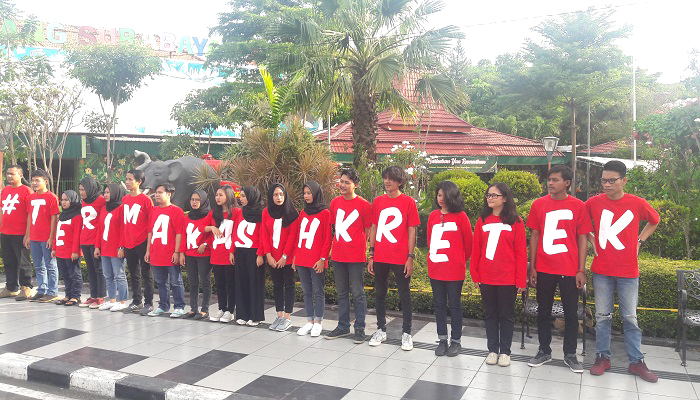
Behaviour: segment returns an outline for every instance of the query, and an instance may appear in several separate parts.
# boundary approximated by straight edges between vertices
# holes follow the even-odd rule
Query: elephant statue
[[[154,190],[158,185],[168,182],[172,183],[175,188],[175,193],[172,199],[172,203],[184,209],[188,204],[192,192],[196,189],[194,185],[195,178],[200,175],[202,170],[208,169],[208,176],[216,176],[214,169],[202,159],[191,156],[184,156],[175,160],[159,161],[152,161],[150,157],[147,153],[135,150],[133,155],[137,158],[143,156],[144,162],[136,168],[144,172],[144,181],[141,186],[144,190],[145,195]]]

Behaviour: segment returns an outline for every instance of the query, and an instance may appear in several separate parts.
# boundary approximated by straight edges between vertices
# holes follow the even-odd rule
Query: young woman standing
[[[514,326],[514,309],[516,294],[525,291],[527,275],[527,252],[526,237],[523,220],[518,216],[511,189],[504,183],[496,183],[489,186],[485,195],[481,213],[475,227],[470,268],[472,280],[480,289],[485,310],[485,323],[489,353],[486,359],[486,364],[506,367],[510,365],[511,346]]]
[[[191,310],[185,314],[184,318],[204,319],[209,317],[208,311],[211,295],[211,268],[210,258],[211,250],[211,232],[205,232],[206,227],[214,224],[210,213],[211,209],[207,193],[202,190],[195,190],[190,197],[190,209],[186,216],[185,227],[186,238],[182,241],[181,264],[186,267],[190,290],[190,304]],[[198,307],[199,287],[201,282],[203,294],[201,311]]]
[[[125,301],[129,298],[128,285],[126,274],[126,261],[119,251],[124,242],[124,224],[122,200],[126,194],[125,188],[118,184],[109,184],[104,190],[104,197],[106,202],[101,211],[94,254],[94,258],[101,258],[102,268],[106,282],[108,300],[98,307],[93,303],[89,308],[99,308],[99,310],[109,310],[115,312],[122,311],[127,308]]]
[[[214,274],[217,294],[219,311],[209,317],[210,321],[228,323],[233,319],[233,312],[235,308],[235,272],[232,264],[232,236],[234,223],[233,219],[241,209],[234,208],[235,192],[231,186],[226,185],[220,187],[215,194],[215,205],[211,213],[213,225],[205,227],[205,232],[211,232],[213,236],[211,255],[210,260]]]
[[[59,272],[64,281],[66,294],[65,298],[54,302],[59,305],[72,306],[81,303],[81,292],[83,284],[82,274],[80,268],[80,234],[82,227],[81,204],[80,196],[74,190],[66,190],[61,197],[61,203],[62,211],[59,216],[59,220],[57,224],[56,233],[52,255],[56,260]]]
[[[97,308],[103,304],[106,293],[106,285],[100,258],[93,257],[97,238],[97,226],[100,219],[100,213],[105,204],[105,200],[101,194],[99,184],[94,177],[89,175],[81,180],[79,187],[79,193],[82,199],[82,204],[81,213],[83,221],[80,237],[80,245],[83,253],[87,268],[90,291],[90,296],[86,301],[79,305],[81,307],[89,307],[94,303]]]

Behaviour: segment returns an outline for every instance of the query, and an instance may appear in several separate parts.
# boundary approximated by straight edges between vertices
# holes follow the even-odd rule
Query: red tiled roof
[[[617,141],[612,141],[593,146],[590,149],[591,154],[610,154],[616,150],[629,147],[630,143],[625,140],[615,140]]]

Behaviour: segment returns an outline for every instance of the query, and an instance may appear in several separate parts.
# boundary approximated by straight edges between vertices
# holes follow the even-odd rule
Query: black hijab
[[[284,186],[279,183],[273,183],[269,189],[267,198],[268,212],[271,218],[276,219],[282,218],[282,227],[286,227],[293,223],[298,218],[299,214],[293,205]],[[283,191],[284,197],[284,201],[282,205],[277,205],[274,201],[273,195],[276,188],[279,188]]]
[[[313,181],[309,181],[303,186],[309,188],[312,194],[312,203],[306,203],[304,209],[307,215],[313,215],[319,213],[327,208],[323,201],[323,195],[322,190],[320,186],[317,182]]]
[[[192,194],[198,194],[200,198],[200,207],[197,209],[191,209],[191,203],[186,206],[189,210],[188,216],[190,220],[198,220],[203,218],[207,216],[211,209],[207,193],[203,190],[195,190]]]
[[[245,195],[247,199],[247,205],[242,207],[242,213],[245,220],[250,223],[256,223],[261,222],[262,218],[263,205],[262,205],[260,192],[256,187],[250,186],[242,187],[242,191]]]
[[[90,175],[88,175],[81,180],[80,183],[83,187],[86,193],[86,197],[84,200],[86,204],[91,204],[97,199],[100,194],[100,189],[99,184],[95,178]]]
[[[70,206],[67,208],[62,210],[59,216],[59,221],[66,221],[72,219],[72,218],[81,214],[82,203],[81,198],[78,193],[73,190],[66,190],[64,193],[70,202]]]
[[[117,184],[108,184],[107,187],[110,192],[110,201],[106,203],[106,209],[109,213],[121,205],[123,197],[126,195],[126,191],[121,185]]]

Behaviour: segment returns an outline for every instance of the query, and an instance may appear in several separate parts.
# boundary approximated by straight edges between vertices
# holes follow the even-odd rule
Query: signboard
[[[433,171],[448,169],[464,169],[471,172],[479,173],[496,172],[497,166],[497,160],[495,156],[474,157],[468,156],[431,156],[428,162],[429,169]]]

